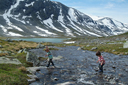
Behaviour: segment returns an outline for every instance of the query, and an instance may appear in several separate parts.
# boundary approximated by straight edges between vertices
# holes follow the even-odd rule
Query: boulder
[[[98,47],[94,47],[90,50],[96,50],[97,48]]]
[[[55,77],[54,80],[56,81],[60,80],[59,79]]]
[[[27,49],[25,47],[23,50],[24,53],[27,53]]]
[[[128,48],[128,41],[126,41],[123,46],[123,48]]]
[[[33,53],[31,52],[27,52],[26,59],[27,62],[29,62],[33,63],[33,66],[37,66],[39,63],[38,57]]]
[[[85,46],[87,47],[91,46],[89,45]]]
[[[1,46],[0,44],[0,48],[3,48],[2,44]]]
[[[22,53],[23,51],[24,50],[19,50],[18,53]]]
[[[81,50],[80,46],[77,50]]]
[[[35,75],[26,75],[30,78],[32,79],[27,79],[29,83],[29,84],[38,80],[40,79]]]
[[[20,50],[19,49],[18,53],[23,53],[21,52],[27,53],[27,49],[25,48]]]
[[[40,43],[39,43],[36,48],[45,48],[45,46]]]

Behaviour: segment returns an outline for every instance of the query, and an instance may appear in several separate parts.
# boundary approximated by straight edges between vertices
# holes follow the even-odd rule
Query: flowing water
[[[106,63],[104,66],[104,72],[102,73],[98,73],[98,63],[96,63],[97,59],[98,59],[94,52],[92,51],[78,50],[79,47],[73,46],[71,46],[67,47],[54,47],[60,49],[58,50],[53,50],[51,51],[52,53],[55,58],[59,58],[60,56],[60,59],[56,59],[52,61],[55,63],[56,68],[51,68],[53,67],[47,68],[41,68],[40,71],[36,72],[36,74],[35,75],[40,79],[35,82],[34,82],[29,85],[128,85],[128,56],[126,55],[115,55],[110,53],[102,52],[102,56],[103,56],[106,62]],[[30,51],[34,52],[37,56],[43,57],[45,54],[45,53],[42,49],[34,49]],[[41,62],[42,67],[47,65],[47,62]]]

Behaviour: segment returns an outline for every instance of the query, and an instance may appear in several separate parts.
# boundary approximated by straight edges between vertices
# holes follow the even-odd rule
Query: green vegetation
[[[26,53],[20,53],[14,56],[15,57],[18,59],[19,59],[19,60],[22,64],[21,65],[7,64],[0,64],[0,85],[28,85],[28,80],[27,82],[28,76],[27,78],[28,71],[27,73],[26,67],[30,67],[34,65],[33,64],[28,62],[26,62]]]
[[[128,48],[123,48],[123,44],[105,44],[97,45],[93,43],[93,44],[88,46],[86,45],[82,45],[83,49],[86,50],[90,50],[94,47],[97,47],[97,49],[91,51],[98,51],[107,52],[115,54],[120,54],[127,55],[128,53]]]
[[[28,62],[26,62],[26,53],[21,53],[17,54],[17,52],[21,49],[28,48],[32,49],[30,48],[36,48],[36,47],[38,44],[34,42],[18,41],[16,41],[8,42],[2,39],[6,39],[2,37],[0,40],[0,45],[2,45],[2,48],[0,48],[0,51],[7,52],[5,53],[0,53],[0,57],[5,56],[9,56],[7,55],[13,56],[13,57],[18,59],[22,64],[21,65],[7,64],[0,64],[0,85],[28,85],[28,83],[27,78],[28,80],[27,74],[28,74],[26,70],[26,67],[30,67],[34,65],[33,64]]]
[[[7,64],[0,64],[0,85],[28,85],[28,83],[27,78],[28,78],[26,74],[28,72],[24,70],[23,72],[21,69],[18,69],[22,67],[21,65]]]
[[[34,42],[18,41],[9,42],[2,40],[0,40],[0,45],[4,46],[2,47],[4,48],[0,48],[1,51],[11,51],[9,52],[17,53],[17,51],[19,51],[21,49],[28,48],[32,49],[30,48],[36,48],[36,47],[38,44]]]
[[[24,53],[19,53],[16,55],[15,56],[22,64],[23,66],[28,67],[32,67],[34,65],[31,63],[26,61],[26,53],[22,52]]]

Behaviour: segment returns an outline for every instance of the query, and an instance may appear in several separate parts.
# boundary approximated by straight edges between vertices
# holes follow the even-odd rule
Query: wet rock
[[[106,75],[103,77],[106,79],[109,77]]]
[[[29,83],[31,83],[39,80],[39,78],[35,75],[26,75],[30,78],[32,79],[27,79]]]
[[[36,79],[27,79],[28,83],[30,84],[36,81]]]
[[[115,85],[116,83],[117,82],[113,79],[110,79],[109,81],[110,83]]]
[[[115,69],[117,67],[114,65],[111,67]]]
[[[94,69],[96,72],[100,70],[98,69],[100,68],[96,67]]]
[[[35,75],[27,75],[29,78],[34,79],[39,78]]]
[[[118,82],[119,82],[119,78],[115,78],[115,81]]]
[[[83,71],[79,74],[87,74],[85,73],[87,72]]]
[[[77,50],[81,50],[80,46]]]
[[[60,80],[59,79],[55,77],[54,80],[56,81]]]
[[[55,85],[74,85],[76,83],[74,82],[66,82],[57,84]]]
[[[59,73],[55,73],[52,75],[57,76],[59,75]]]
[[[62,56],[58,55],[60,56],[54,57],[53,56],[53,60],[60,60],[64,57]]]

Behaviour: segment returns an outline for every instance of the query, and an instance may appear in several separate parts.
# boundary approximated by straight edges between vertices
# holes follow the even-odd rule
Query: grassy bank
[[[28,80],[27,74],[29,74],[26,69],[26,67],[30,67],[34,64],[26,62],[26,53],[21,53],[19,54],[18,54],[14,56],[13,57],[17,58],[22,64],[21,65],[9,64],[0,64],[0,85],[28,85],[28,83],[27,78]]]
[[[1,46],[0,51],[4,52],[6,53],[0,53],[0,57],[4,56],[7,57],[5,56],[10,56],[16,58],[22,63],[21,65],[9,64],[0,64],[0,85],[28,85],[28,80],[27,82],[28,76],[27,78],[28,71],[27,73],[26,67],[31,67],[32,65],[32,63],[30,63],[26,62],[26,53],[18,53],[20,54],[16,53],[21,49],[28,48],[32,49],[30,48],[36,48],[37,44],[38,43],[32,42],[18,41],[14,41],[10,42],[3,40],[5,38],[1,38],[3,39],[0,39],[0,44],[2,47]]]
[[[0,85],[28,85],[28,83],[26,79],[28,78],[26,74],[26,70],[23,70],[23,69],[22,65],[7,64],[0,64]]]

